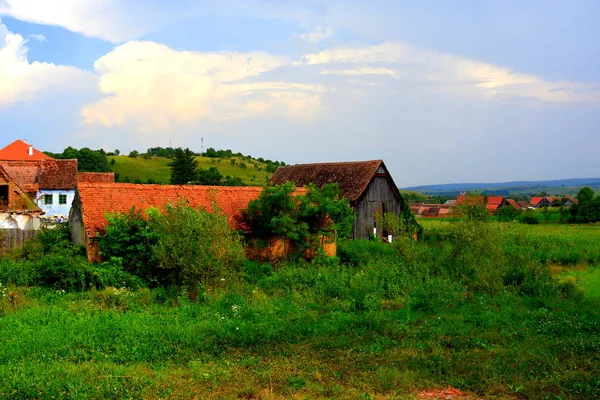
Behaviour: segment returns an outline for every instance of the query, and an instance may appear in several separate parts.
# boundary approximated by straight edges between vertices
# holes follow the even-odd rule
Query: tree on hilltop
[[[198,164],[194,153],[188,148],[185,149],[179,148],[175,150],[175,154],[173,159],[169,164],[171,171],[171,175],[170,184],[186,184],[197,180],[198,176]]]

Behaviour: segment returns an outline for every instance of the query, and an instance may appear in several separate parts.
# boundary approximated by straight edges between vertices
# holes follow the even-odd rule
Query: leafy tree
[[[337,185],[325,185],[322,189],[312,185],[307,187],[306,195],[294,195],[297,189],[293,183],[288,182],[282,185],[269,185],[260,193],[259,198],[249,203],[247,210],[243,211],[243,219],[250,230],[253,238],[262,239],[269,239],[275,236],[284,237],[290,240],[298,251],[312,246],[324,236],[330,237],[336,234],[341,237],[349,237],[354,220],[354,212],[350,207],[348,201],[341,196]]]
[[[171,184],[186,184],[198,180],[198,164],[194,153],[187,148],[186,149],[178,148],[175,152],[174,158],[169,164],[171,171],[171,178],[170,180]]]
[[[151,223],[159,235],[159,239],[155,244],[153,248],[159,267],[174,272],[181,284],[187,285],[194,298],[201,290],[202,285],[214,284],[216,278],[227,276],[243,258],[243,248],[241,237],[231,229],[227,217],[214,205],[211,211],[202,208],[196,209],[181,201],[179,204],[166,206],[163,212],[154,209],[149,212]]]
[[[54,154],[50,153],[51,156],[58,159],[78,159],[78,171],[83,172],[109,172],[110,168],[109,161],[106,153],[103,149],[97,150],[92,150],[86,147],[79,150],[72,147],[68,147],[59,154]]]
[[[198,169],[196,178],[193,183],[195,184],[217,186],[222,185],[223,176],[216,167],[211,167],[207,169]]]
[[[128,156],[132,158],[137,158],[139,156],[139,152],[136,150],[134,150],[130,152]]]
[[[577,195],[577,199],[580,205],[582,205],[591,202],[594,198],[595,194],[594,190],[589,187],[585,187],[581,188]]]
[[[132,208],[128,213],[111,214],[107,215],[108,223],[104,233],[100,239],[99,244],[103,258],[107,260],[114,258],[118,258],[122,260],[123,271],[124,270],[141,278],[148,283],[156,280],[157,274],[157,263],[153,255],[153,247],[157,244],[159,236],[154,227],[150,225],[148,219],[144,217],[141,213]]]
[[[519,210],[518,210],[511,206],[506,206],[498,209],[497,214],[499,221],[506,222],[512,221],[517,218],[519,214]]]
[[[483,197],[476,193],[473,193],[463,196],[455,207],[455,213],[460,217],[473,221],[483,222],[487,222],[489,217],[489,213],[486,207],[485,201]]]

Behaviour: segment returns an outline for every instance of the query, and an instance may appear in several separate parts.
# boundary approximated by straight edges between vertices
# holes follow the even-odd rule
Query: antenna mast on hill
[[[204,153],[203,140],[204,140],[202,136],[201,138],[201,150],[200,154],[203,155]]]

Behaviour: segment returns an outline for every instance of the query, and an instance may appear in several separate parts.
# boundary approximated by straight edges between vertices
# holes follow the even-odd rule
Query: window
[[[66,205],[67,203],[67,195],[65,194],[59,194],[59,204],[62,205]]]
[[[52,205],[53,203],[53,195],[51,194],[48,194],[44,195],[44,204],[47,205]]]

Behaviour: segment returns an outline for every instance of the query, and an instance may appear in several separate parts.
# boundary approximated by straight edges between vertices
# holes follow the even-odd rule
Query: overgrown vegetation
[[[531,225],[491,222],[468,218],[458,222],[422,221],[425,230],[421,241],[402,236],[389,245],[376,241],[340,241],[338,257],[291,261],[275,266],[239,259],[239,238],[226,230],[220,215],[182,207],[172,207],[158,226],[171,239],[155,241],[145,230],[160,214],[128,220],[111,217],[117,226],[113,244],[130,235],[141,238],[146,247],[132,248],[139,256],[159,243],[175,271],[221,262],[208,259],[203,253],[224,254],[219,246],[236,249],[223,270],[231,273],[211,275],[215,284],[199,288],[168,285],[136,289],[133,282],[119,283],[144,265],[124,251],[103,265],[87,265],[78,248],[65,241],[66,230],[47,231],[25,250],[0,259],[0,395],[11,398],[191,398],[410,398],[423,388],[451,385],[486,397],[588,399],[600,397],[599,351],[600,315],[597,298],[577,288],[578,280],[567,271],[596,271],[600,260],[600,225]],[[275,189],[270,197],[277,223],[291,225],[289,216],[319,215],[312,209],[303,214],[291,203],[293,187]],[[79,274],[64,273],[59,286],[41,272],[59,266],[68,271],[85,271],[82,286]],[[226,238],[199,251],[197,240],[204,235]],[[121,276],[111,282],[107,271],[120,271]],[[187,270],[193,274],[213,273],[202,268]],[[318,193],[307,205],[318,208]]]
[[[338,187],[334,184],[326,185],[322,188],[311,185],[306,188],[306,194],[296,195],[297,189],[293,183],[289,182],[283,185],[269,185],[262,191],[257,199],[249,203],[247,209],[242,212],[243,222],[251,233],[252,238],[266,242],[272,238],[284,238],[290,240],[295,250],[300,254],[306,249],[315,249],[323,242],[323,238],[333,239],[350,237],[354,220],[354,211],[350,206],[348,200],[342,197]]]

